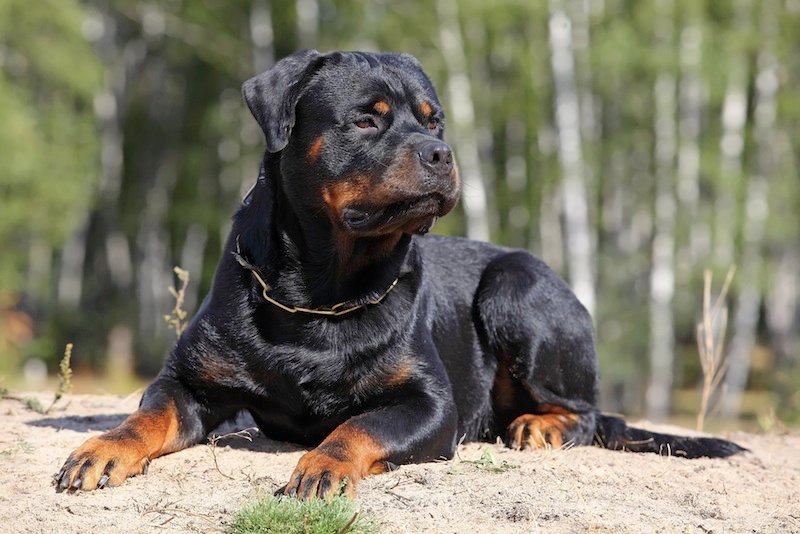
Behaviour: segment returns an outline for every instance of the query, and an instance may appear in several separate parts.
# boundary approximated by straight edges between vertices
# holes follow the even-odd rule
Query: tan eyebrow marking
[[[423,101],[420,105],[419,107],[422,114],[425,118],[429,118],[432,115],[433,111],[432,107],[430,103],[426,101]]]
[[[379,100],[374,104],[373,109],[381,115],[386,115],[391,109],[389,103],[383,100]]]

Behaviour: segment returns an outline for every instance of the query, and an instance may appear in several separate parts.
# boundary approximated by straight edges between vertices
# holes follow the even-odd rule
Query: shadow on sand
[[[208,444],[213,437],[217,437],[216,446],[250,450],[271,453],[300,451],[307,448],[296,444],[272,440],[263,435],[250,415],[243,411],[235,419],[225,422],[210,433],[208,438],[199,444]],[[60,430],[64,429],[79,432],[107,431],[118,426],[130,414],[99,414],[97,415],[83,415],[48,417],[27,422],[28,425],[36,427],[48,427]],[[250,439],[246,439],[246,435],[250,435]]]

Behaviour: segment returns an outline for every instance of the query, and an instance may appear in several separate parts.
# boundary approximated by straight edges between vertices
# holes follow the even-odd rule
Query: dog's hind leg
[[[497,369],[492,394],[494,421],[494,434],[504,437],[508,446],[519,449],[588,444],[592,442],[597,419],[597,366],[591,320],[587,312],[564,282],[544,263],[525,252],[515,251],[500,256],[491,261],[482,274],[475,301],[476,319],[484,346],[497,357]]]

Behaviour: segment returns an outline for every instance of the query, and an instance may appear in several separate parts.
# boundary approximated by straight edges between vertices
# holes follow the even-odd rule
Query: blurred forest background
[[[657,419],[696,412],[701,373],[694,336],[701,309],[704,268],[713,269],[717,291],[730,265],[738,267],[729,296],[730,318],[725,349],[730,362],[721,411],[730,418],[800,420],[800,45],[800,0],[540,0],[351,0],[0,0],[0,387],[46,388],[45,371],[55,372],[65,343],[74,341],[73,365],[80,390],[129,392],[157,372],[174,336],[162,317],[172,309],[173,266],[178,264],[192,273],[185,308],[192,313],[208,289],[233,212],[256,176],[263,138],[239,96],[242,81],[270,67],[279,58],[300,48],[408,51],[419,58],[437,86],[448,114],[448,140],[454,145],[466,186],[460,208],[437,225],[437,231],[530,249],[563,275],[594,315],[602,370],[603,408]]]

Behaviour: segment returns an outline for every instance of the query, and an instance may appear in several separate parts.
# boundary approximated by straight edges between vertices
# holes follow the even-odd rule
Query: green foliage
[[[366,534],[378,532],[378,527],[374,522],[355,511],[352,502],[342,497],[327,501],[317,499],[306,501],[282,497],[268,497],[247,506],[236,515],[231,531],[236,534],[255,533],[301,534],[359,533]]]
[[[0,212],[0,242],[4,243],[4,251],[0,258],[0,295],[18,289],[23,281],[22,276],[29,242],[39,240],[54,246],[60,244],[73,230],[92,202],[92,189],[97,179],[97,138],[92,110],[92,97],[102,81],[102,65],[80,32],[84,9],[74,0],[36,2],[32,4],[23,0],[6,0],[0,3],[0,159],[3,163],[3,171],[0,175],[0,195],[3,199],[3,208]]]

